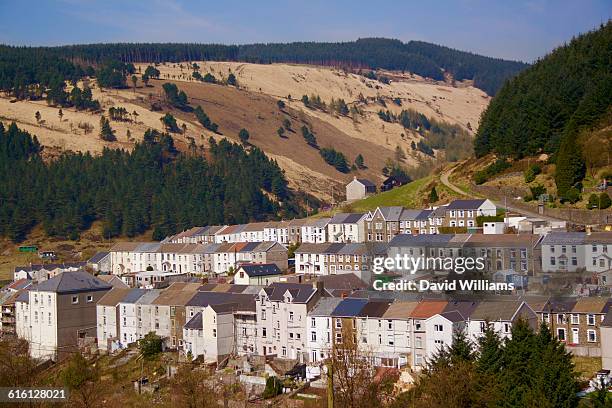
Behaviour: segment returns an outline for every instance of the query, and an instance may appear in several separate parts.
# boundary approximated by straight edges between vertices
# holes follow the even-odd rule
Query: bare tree
[[[371,352],[357,344],[356,332],[347,319],[343,322],[341,342],[334,344],[327,363],[328,387],[328,401],[332,402],[334,407],[345,408],[354,408],[365,407],[370,408],[384,406],[393,400],[394,385],[398,378],[389,371],[383,371],[381,375],[377,375]]]

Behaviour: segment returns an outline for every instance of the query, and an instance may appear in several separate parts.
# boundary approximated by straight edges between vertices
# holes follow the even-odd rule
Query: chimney
[[[315,288],[316,288],[318,294],[322,297],[324,296],[324,282],[320,280],[316,280],[313,286]]]

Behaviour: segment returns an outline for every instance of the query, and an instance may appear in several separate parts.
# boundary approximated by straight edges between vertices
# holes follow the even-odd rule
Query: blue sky
[[[194,42],[237,43],[307,41],[348,41],[363,37],[382,37],[397,38],[403,41],[422,40],[495,57],[532,61],[581,32],[587,31],[612,18],[612,0],[559,1],[537,0],[488,1],[484,0],[390,1],[331,0],[273,1],[261,0],[239,1],[121,0],[72,0],[46,1],[0,0],[0,43],[20,45],[51,45],[100,42]]]

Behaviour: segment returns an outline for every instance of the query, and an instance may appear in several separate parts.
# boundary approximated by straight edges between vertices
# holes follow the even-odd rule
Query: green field
[[[429,176],[424,178],[418,179],[406,185],[368,197],[350,204],[349,206],[352,211],[361,212],[373,210],[380,206],[402,206],[410,208],[418,208],[422,207],[424,200],[428,198],[429,191],[426,187],[434,180],[434,176]],[[435,189],[439,189],[440,184],[438,183]]]

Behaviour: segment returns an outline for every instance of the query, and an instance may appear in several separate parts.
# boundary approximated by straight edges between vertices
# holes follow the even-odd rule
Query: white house
[[[258,355],[275,355],[280,358],[306,361],[306,322],[308,311],[312,309],[321,295],[311,285],[303,284],[281,283],[276,282],[265,288],[261,289],[256,299],[257,325],[257,333],[261,334],[257,350]]]
[[[332,347],[332,319],[331,314],[342,300],[342,298],[328,297],[324,297],[319,299],[317,303],[308,314],[307,321],[307,332],[306,336],[307,342],[308,361],[312,364],[318,364],[329,357],[329,353]]]
[[[65,272],[41,283],[27,291],[28,295],[28,315],[26,320],[21,313],[22,322],[17,321],[17,326],[30,325],[30,353],[32,357],[59,360],[76,350],[78,339],[85,336],[96,337],[96,304],[112,287],[83,270],[76,272]],[[28,330],[17,329],[23,333]]]
[[[327,234],[329,242],[338,243],[349,243],[347,242],[358,243],[365,242],[366,238],[365,224],[368,217],[368,213],[340,213],[333,216],[327,225]]]
[[[366,179],[354,177],[352,181],[346,185],[346,197],[347,201],[351,201],[358,200],[364,198],[369,195],[376,193],[376,185],[372,182]]]
[[[103,296],[98,302],[96,306],[97,337],[98,347],[100,350],[113,351],[122,347],[120,339],[120,322],[119,303],[133,290],[129,288],[116,288],[114,287]]]
[[[306,243],[323,243],[328,242],[327,235],[327,226],[331,219],[332,218],[321,218],[317,219],[309,219],[305,220],[301,227],[301,242]]]
[[[245,285],[257,285],[266,286],[274,282],[278,282],[283,273],[276,264],[241,264],[234,275],[234,284]]]
[[[526,302],[519,300],[506,300],[492,301],[488,300],[479,303],[467,321],[467,333],[468,339],[476,343],[479,337],[484,333],[487,322],[489,323],[502,339],[511,337],[511,332],[512,324],[520,318],[527,320],[530,325],[536,330],[538,322],[536,314]]]

